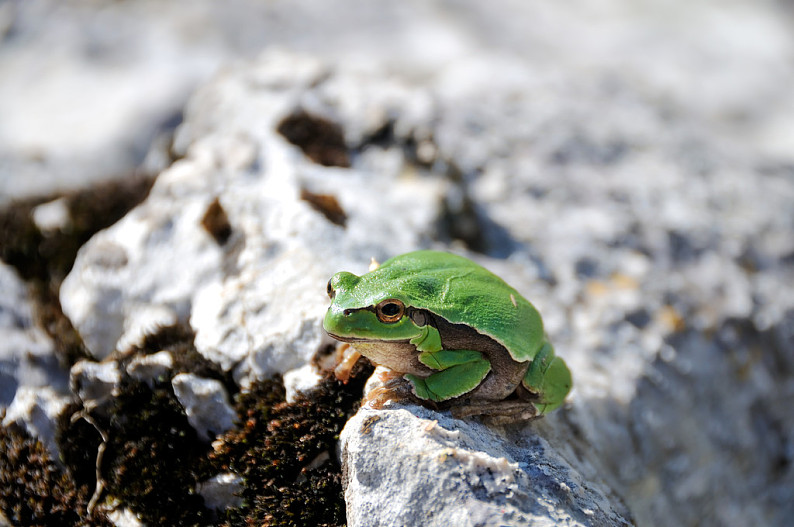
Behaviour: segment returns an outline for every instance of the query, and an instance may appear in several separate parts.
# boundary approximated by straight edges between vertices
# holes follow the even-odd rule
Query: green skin
[[[504,400],[511,395],[511,408],[520,404],[516,400],[525,400],[525,406],[533,405],[532,414],[541,415],[561,406],[572,385],[571,375],[563,360],[557,356],[545,337],[542,320],[534,306],[500,278],[468,259],[448,253],[433,251],[418,251],[391,258],[375,270],[360,276],[345,272],[336,273],[328,283],[328,293],[332,301],[324,319],[324,329],[334,338],[348,342],[364,356],[401,374],[411,383],[414,394],[421,399],[438,402],[452,400],[479,408],[465,415],[510,413]]]

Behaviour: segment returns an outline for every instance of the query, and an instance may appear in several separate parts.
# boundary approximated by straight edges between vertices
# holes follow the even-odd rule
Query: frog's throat
[[[435,371],[419,361],[419,353],[414,345],[408,340],[368,340],[360,338],[350,343],[355,350],[375,364],[384,366],[398,373],[404,374],[408,373],[421,377],[426,377]]]

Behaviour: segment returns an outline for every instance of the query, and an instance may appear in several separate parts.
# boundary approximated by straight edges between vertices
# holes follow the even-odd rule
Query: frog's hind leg
[[[540,415],[550,412],[562,404],[572,385],[572,379],[570,371],[564,361],[555,355],[554,347],[546,340],[541,349],[531,363],[523,381],[524,387],[536,396],[534,403]]]
[[[463,418],[475,416],[480,416],[483,422],[490,425],[500,425],[513,423],[532,419],[538,416],[538,410],[532,402],[518,398],[498,401],[489,401],[471,402],[465,405],[453,407],[452,412],[453,417],[458,418]]]

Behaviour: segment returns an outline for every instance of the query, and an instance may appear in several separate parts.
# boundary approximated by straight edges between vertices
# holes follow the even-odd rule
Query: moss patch
[[[98,503],[116,502],[136,513],[146,525],[211,525],[213,516],[203,505],[203,499],[194,491],[198,481],[212,475],[212,466],[209,459],[210,446],[198,439],[195,430],[189,425],[183,409],[174,396],[169,383],[151,388],[143,382],[126,379],[121,382],[119,397],[114,400],[108,416],[95,411],[91,416],[92,420],[107,436],[100,472],[105,486]],[[96,483],[95,465],[102,438],[97,429],[85,419],[73,418],[80,409],[75,406],[63,415],[58,441],[64,462],[73,481],[79,488],[89,488],[93,494]],[[87,509],[81,508],[78,513],[85,515]]]
[[[267,525],[280,526],[320,525],[334,526],[346,524],[345,505],[341,480],[341,468],[334,452],[344,423],[358,410],[364,383],[373,369],[362,361],[354,370],[350,380],[346,385],[337,380],[329,372],[318,387],[301,396],[293,403],[284,403],[284,387],[279,379],[258,383],[249,391],[239,395],[237,405],[241,426],[225,435],[216,447],[215,459],[223,469],[232,470],[243,477],[245,484],[242,494],[244,502],[241,507],[226,511],[223,526]]]
[[[335,454],[339,434],[347,420],[358,409],[364,383],[373,369],[363,360],[356,366],[348,383],[344,385],[328,373],[319,386],[290,403],[285,402],[285,390],[280,377],[255,383],[250,389],[236,394],[237,425],[210,445],[197,438],[173,392],[170,380],[175,374],[188,371],[204,377],[218,379],[234,391],[230,376],[199,355],[193,345],[193,334],[189,328],[174,326],[160,329],[131,354],[119,359],[121,372],[132,356],[167,350],[174,356],[174,367],[167,377],[154,382],[153,387],[127,377],[122,381],[119,394],[110,408],[91,411],[92,424],[84,419],[71,417],[83,410],[76,405],[62,415],[58,440],[71,486],[82,490],[77,516],[63,525],[73,525],[86,521],[86,505],[96,484],[95,469],[97,455],[102,439],[94,424],[107,436],[101,467],[104,488],[100,502],[118,502],[135,513],[148,525],[344,525],[346,521],[340,466]],[[200,482],[223,471],[232,471],[243,477],[242,506],[224,511],[208,511],[195,489]]]
[[[282,120],[276,130],[291,143],[299,147],[312,161],[321,165],[347,168],[350,167],[350,159],[343,131],[339,125],[321,117],[310,114],[304,111],[298,111]]]
[[[68,193],[62,196],[56,195],[33,198],[13,202],[0,211],[0,258],[8,264],[16,268],[21,277],[29,282],[35,280],[58,285],[72,268],[78,250],[94,233],[115,223],[147,196],[153,183],[153,178],[134,176],[126,179],[114,180],[96,185],[84,190]],[[33,221],[32,216],[33,208],[60,197],[65,199],[70,219],[62,229],[54,232],[42,233]]]
[[[194,345],[195,333],[189,325],[177,325],[161,327],[156,332],[145,337],[140,346],[134,346],[130,352],[120,359],[123,370],[133,357],[139,355],[150,355],[162,351],[169,351],[173,359],[172,374],[181,373],[191,373],[201,377],[218,380],[223,384],[230,396],[234,396],[238,392],[238,387],[234,380],[231,372],[224,372],[220,366],[201,355]]]
[[[210,457],[211,446],[200,439],[190,425],[183,409],[173,393],[171,378],[178,373],[187,372],[221,380],[228,386],[234,386],[229,375],[197,353],[193,344],[194,334],[188,327],[174,326],[162,328],[145,339],[141,347],[119,359],[119,369],[124,373],[126,364],[136,355],[145,355],[164,350],[171,351],[175,365],[167,377],[153,380],[151,385],[125,376],[119,386],[119,393],[110,406],[89,412],[90,421],[79,417],[85,410],[75,405],[61,417],[58,440],[64,462],[77,485],[94,489],[96,484],[95,465],[102,439],[98,427],[106,436],[101,466],[101,472],[104,488],[100,501],[117,501],[134,512],[148,525],[212,525],[214,515],[204,507],[203,499],[195,490],[198,482],[215,474]]]
[[[79,511],[85,511],[92,492],[92,487],[77,485],[74,480],[65,475],[52,459],[42,443],[32,438],[18,426],[0,427],[0,508],[12,525],[78,525],[87,523],[100,526],[111,525],[102,515],[96,514],[89,518],[81,516]]]

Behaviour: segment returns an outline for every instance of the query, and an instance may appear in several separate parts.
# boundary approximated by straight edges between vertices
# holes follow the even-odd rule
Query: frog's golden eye
[[[376,307],[376,313],[379,320],[384,323],[395,323],[401,319],[405,311],[405,307],[402,301],[395,299],[387,299],[380,302]]]
[[[327,284],[327,293],[329,297],[329,298],[333,300],[335,296],[335,291],[331,283],[330,279]]]

